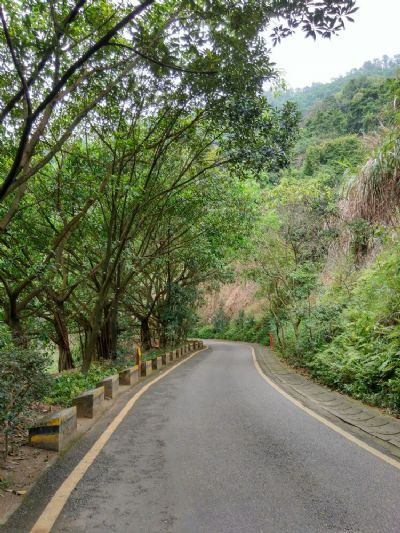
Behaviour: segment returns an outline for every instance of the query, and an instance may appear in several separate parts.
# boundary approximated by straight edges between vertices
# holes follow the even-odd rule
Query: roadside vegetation
[[[269,172],[277,174],[288,164],[297,133],[299,115],[294,105],[273,106],[263,95],[263,82],[278,80],[277,72],[269,57],[268,48],[297,29],[306,35],[327,37],[342,30],[354,11],[354,3],[279,0],[274,2],[186,1],[55,1],[35,0],[26,5],[11,0],[3,2],[0,9],[0,174],[0,429],[8,440],[33,401],[39,400],[68,406],[72,396],[113,370],[121,358],[132,357],[139,343],[144,353],[176,345],[185,339],[193,324],[199,285],[222,282],[232,276],[232,259],[240,253],[258,219],[262,177]],[[58,372],[77,370],[48,381],[56,349]],[[268,40],[260,36],[268,26]]]
[[[303,114],[301,134],[294,150],[291,167],[275,173],[265,173],[262,194],[262,216],[254,233],[241,268],[245,276],[259,283],[258,296],[263,303],[264,311],[255,316],[243,310],[237,316],[230,316],[223,303],[208,323],[201,323],[193,332],[204,337],[215,337],[269,343],[269,334],[273,336],[274,347],[291,363],[306,370],[319,381],[375,405],[386,407],[400,414],[400,339],[399,316],[400,292],[399,262],[400,258],[399,224],[400,136],[400,78],[393,73],[394,64],[400,67],[399,57],[366,64],[362,69],[327,86],[319,86],[297,95],[314,96],[316,103]],[[369,74],[372,63],[380,72],[379,76]],[[320,99],[321,92],[329,95],[324,99]]]

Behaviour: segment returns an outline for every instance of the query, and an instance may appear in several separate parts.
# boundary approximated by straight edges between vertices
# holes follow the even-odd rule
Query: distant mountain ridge
[[[360,68],[354,69],[344,75],[334,79],[330,82],[326,83],[314,83],[310,86],[303,88],[291,89],[277,93],[273,91],[268,91],[265,93],[267,97],[275,106],[280,107],[288,100],[296,103],[303,114],[307,114],[310,109],[316,104],[337,93],[351,80],[364,77],[377,78],[383,78],[394,77],[400,73],[400,53],[392,57],[386,56],[365,62]]]

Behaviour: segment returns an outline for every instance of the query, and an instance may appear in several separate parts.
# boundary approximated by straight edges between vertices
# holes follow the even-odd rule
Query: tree
[[[263,171],[277,172],[288,163],[299,116],[291,104],[277,111],[261,95],[263,80],[276,76],[260,33],[271,20],[279,17],[287,23],[272,30],[274,40],[290,34],[299,24],[306,33],[327,36],[340,30],[355,3],[302,1],[244,2],[234,6],[227,0],[212,2],[177,0],[159,3],[149,0],[139,3],[125,2],[117,11],[112,1],[47,2],[35,0],[28,11],[16,8],[12,1],[3,3],[0,15],[3,31],[0,48],[7,84],[0,85],[0,167],[3,177],[0,187],[1,276],[3,316],[13,332],[14,343],[25,348],[41,329],[59,346],[59,370],[73,367],[68,331],[80,332],[84,372],[96,357],[111,357],[117,353],[120,311],[123,307],[144,322],[154,321],[163,339],[184,336],[183,315],[177,319],[178,301],[190,307],[197,285],[222,268],[230,247],[223,242],[243,238],[236,218],[239,189],[236,180],[253,180]],[[219,181],[234,188],[224,201]],[[15,241],[25,244],[15,252],[11,244]],[[191,209],[185,212],[177,202],[183,201]],[[138,296],[128,299],[137,283]],[[198,196],[204,186],[209,196]],[[215,226],[220,227],[221,240],[216,235]],[[216,211],[210,216],[210,204]]]
[[[274,75],[260,33],[272,19],[284,19],[287,23],[274,28],[272,38],[276,41],[290,34],[298,27],[314,38],[318,34],[327,37],[343,28],[344,22],[355,11],[354,2],[305,0],[293,2],[285,0],[245,2],[232,7],[231,1],[221,0],[208,4],[202,1],[192,2],[185,0],[158,3],[153,0],[144,0],[139,4],[128,2],[116,9],[112,1],[99,0],[88,5],[85,0],[70,2],[34,0],[29,11],[17,8],[12,0],[8,0],[1,6],[0,19],[3,30],[0,43],[4,79],[8,81],[0,87],[0,117],[1,137],[0,166],[3,178],[0,188],[0,198],[3,202],[0,224],[0,230],[4,230],[17,212],[30,180],[54,157],[79,125],[104,100],[111,89],[118,86],[129,74],[144,72],[161,80],[173,80],[185,75],[187,90],[200,96],[218,92],[222,97],[230,94],[233,86],[239,85],[245,93],[261,89],[261,80]]]
[[[282,179],[279,185],[267,191],[265,195],[267,210],[264,221],[256,237],[255,250],[256,255],[248,268],[248,274],[261,285],[260,292],[266,299],[269,311],[273,319],[279,344],[284,353],[288,350],[286,335],[286,323],[290,324],[295,341],[294,350],[298,353],[301,325],[311,310],[311,297],[317,286],[318,277],[330,243],[335,234],[335,227],[331,220],[334,207],[331,188],[316,180],[297,180],[293,179]]]

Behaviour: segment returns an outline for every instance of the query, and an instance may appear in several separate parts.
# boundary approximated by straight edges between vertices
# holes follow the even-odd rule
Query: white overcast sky
[[[347,23],[346,29],[330,40],[320,39],[314,41],[300,32],[295,35],[281,41],[272,51],[272,58],[282,72],[288,84],[292,87],[302,87],[310,85],[314,82],[326,82],[347,72],[353,68],[360,67],[365,61],[381,57],[385,55],[392,56],[400,53],[400,0],[358,0],[357,4],[359,9],[354,15],[355,23]]]

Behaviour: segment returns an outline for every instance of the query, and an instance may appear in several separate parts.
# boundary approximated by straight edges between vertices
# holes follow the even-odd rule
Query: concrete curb
[[[77,424],[77,418],[96,419],[103,413],[105,399],[114,400],[118,397],[120,384],[131,387],[139,382],[149,378],[153,372],[162,371],[162,366],[171,363],[179,357],[177,353],[188,355],[197,348],[191,350],[187,342],[184,347],[166,353],[151,360],[142,361],[141,368],[135,366],[124,369],[114,376],[108,376],[98,383],[97,388],[82,393],[73,399],[73,408],[68,408],[54,413],[37,421],[29,429],[29,444],[35,447],[57,451],[64,451],[77,436],[78,431]],[[201,341],[196,341],[192,344],[199,347],[203,345]]]
[[[14,533],[27,530],[18,526],[26,520],[27,512],[31,515],[41,503],[38,493],[37,487],[44,484],[51,489],[53,496],[60,487],[60,482],[77,467],[77,459],[79,464],[85,456],[99,439],[107,430],[117,417],[125,410],[127,405],[137,396],[143,394],[151,386],[153,381],[157,381],[183,363],[187,360],[208,348],[201,343],[198,348],[179,361],[172,361],[161,369],[153,372],[150,377],[140,379],[132,385],[120,386],[118,393],[115,398],[104,401],[104,408],[99,416],[92,419],[84,418],[79,418],[77,431],[69,433],[68,446],[62,447],[61,453],[54,455],[53,460],[43,472],[34,480],[24,496],[18,497],[18,503],[0,518],[0,529]],[[76,407],[69,408],[76,421]],[[44,419],[37,420],[33,428],[39,426]],[[55,412],[50,416],[58,417],[62,412]],[[137,372],[139,367],[131,367]],[[58,472],[58,476],[54,474]]]
[[[74,406],[51,414],[43,418],[33,427],[29,428],[29,446],[51,450],[59,452],[66,448],[74,437],[77,430],[77,408]]]
[[[357,435],[363,434],[372,438],[374,442],[379,444],[397,458],[400,458],[400,420],[392,416],[383,413],[377,408],[371,407],[361,402],[330,389],[297,372],[282,361],[269,349],[257,344],[253,344],[257,360],[263,372],[273,381],[294,397],[312,409],[318,412],[332,421],[332,417],[357,431]]]

